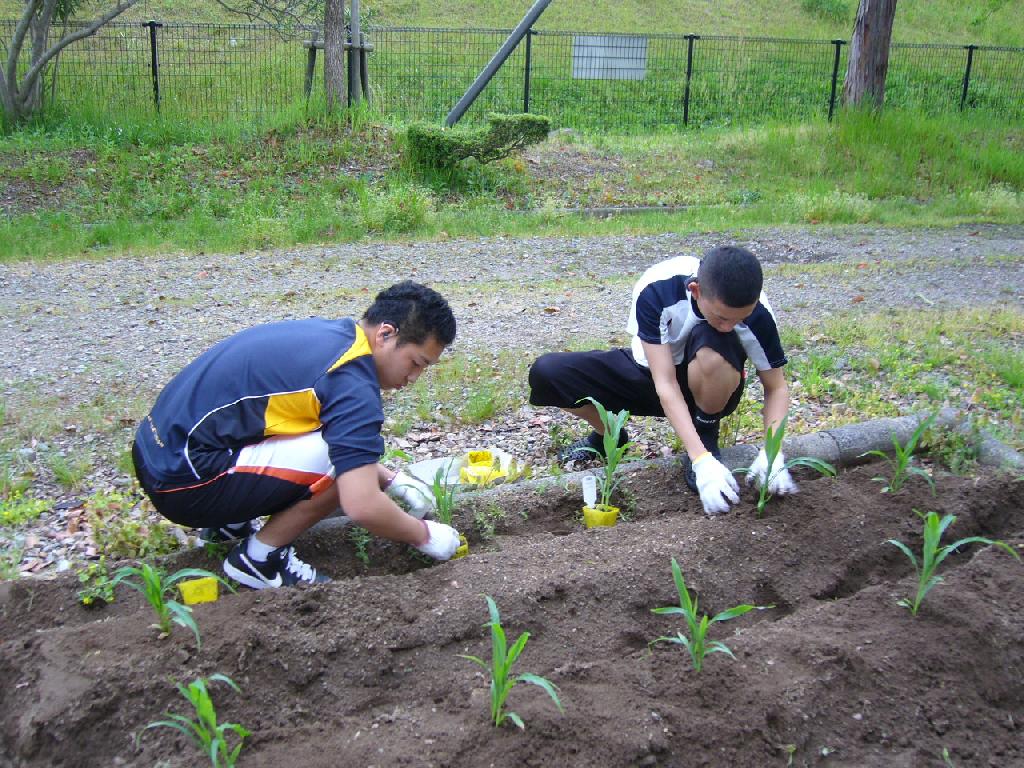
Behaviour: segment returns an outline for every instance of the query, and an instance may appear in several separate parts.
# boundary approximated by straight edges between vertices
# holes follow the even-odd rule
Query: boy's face
[[[735,326],[747,318],[756,308],[757,302],[745,307],[732,307],[715,298],[711,298],[701,294],[699,283],[691,282],[689,287],[700,311],[711,327],[722,333],[731,332]]]
[[[421,344],[406,343],[400,344],[398,334],[393,327],[385,323],[378,328],[373,349],[373,355],[381,389],[400,389],[415,382],[424,370],[438,361],[445,348],[432,334]]]

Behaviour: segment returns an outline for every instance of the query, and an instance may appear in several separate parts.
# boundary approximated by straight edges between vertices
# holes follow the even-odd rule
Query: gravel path
[[[838,311],[877,312],[889,309],[1024,305],[1024,226],[972,226],[943,230],[901,230],[874,228],[757,230],[725,234],[630,236],[594,238],[500,238],[403,244],[356,244],[232,255],[169,256],[0,265],[0,395],[21,431],[29,431],[19,413],[61,425],[61,436],[41,445],[24,436],[14,450],[21,465],[37,465],[33,493],[56,499],[58,508],[29,533],[25,559],[37,572],[68,564],[86,550],[82,541],[54,546],[46,533],[61,529],[80,498],[98,489],[127,484],[130,480],[104,460],[73,493],[56,485],[42,462],[47,453],[92,450],[96,456],[118,455],[131,437],[131,415],[140,413],[167,379],[216,340],[252,324],[287,318],[359,315],[377,290],[407,276],[434,285],[450,299],[460,324],[455,351],[523,350],[526,356],[566,346],[571,339],[621,343],[633,280],[648,265],[677,253],[700,253],[714,245],[733,241],[751,248],[765,264],[766,289],[783,327],[804,325]],[[547,452],[549,417],[528,410],[480,427],[445,432],[442,439],[404,441],[418,458],[479,445],[482,428],[493,441],[536,460]],[[92,408],[93,420],[79,418]]]

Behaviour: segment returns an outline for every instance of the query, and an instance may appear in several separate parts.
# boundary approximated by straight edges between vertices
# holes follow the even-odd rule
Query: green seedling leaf
[[[505,703],[509,694],[517,683],[524,682],[539,686],[549,694],[560,711],[564,711],[557,696],[556,687],[546,679],[530,673],[511,675],[512,668],[524,650],[530,636],[529,632],[523,632],[509,649],[505,632],[500,622],[500,616],[497,606],[491,597],[485,596],[491,621],[483,625],[491,629],[492,653],[490,664],[476,656],[462,654],[458,655],[480,666],[490,675],[490,691],[491,695],[490,712],[491,719],[495,727],[499,727],[506,719],[511,721],[522,730],[526,727],[518,714],[505,710]]]
[[[924,477],[934,495],[935,489],[933,479],[930,474],[921,468],[912,466],[915,450],[922,437],[935,420],[937,414],[933,413],[921,421],[911,436],[905,444],[900,444],[894,432],[890,437],[893,447],[893,452],[892,456],[881,450],[874,450],[866,452],[861,456],[876,456],[887,462],[893,475],[882,489],[882,493],[895,493],[900,491],[908,478],[912,475]],[[875,480],[886,481],[885,477],[876,477]]]
[[[251,735],[250,731],[235,723],[218,723],[216,711],[209,689],[209,683],[216,681],[224,682],[239,693],[239,688],[228,676],[218,673],[206,678],[198,678],[186,686],[176,682],[175,687],[191,706],[195,715],[191,718],[177,713],[166,713],[166,719],[149,723],[136,737],[137,745],[146,730],[159,727],[167,727],[177,730],[192,740],[207,757],[214,768],[232,768],[235,764],[247,737]],[[227,733],[233,733],[238,742],[233,749],[229,747]]]
[[[936,512],[931,511],[926,514],[917,513],[923,520],[923,541],[920,561],[904,543],[891,539],[887,541],[901,550],[911,562],[918,580],[917,592],[912,599],[908,597],[900,599],[897,604],[908,609],[916,617],[924,597],[943,580],[935,571],[947,556],[962,546],[973,543],[977,543],[1002,549],[1019,561],[1020,557],[1006,542],[975,536],[963,538],[943,547],[939,546],[940,539],[946,530],[957,518],[950,513],[940,518]]]
[[[610,505],[613,492],[619,484],[615,477],[616,471],[623,458],[633,444],[629,442],[622,446],[618,445],[619,436],[630,416],[629,411],[609,412],[602,404],[592,397],[587,397],[577,401],[577,405],[587,400],[593,404],[598,413],[603,429],[603,443],[604,455],[592,448],[586,448],[602,459],[603,465],[603,473],[598,479],[601,491],[599,504],[606,506]]]
[[[661,636],[650,642],[651,646],[662,641],[684,646],[689,651],[694,670],[698,672],[702,670],[704,657],[711,653],[723,653],[735,658],[729,648],[719,641],[706,642],[707,632],[711,624],[730,620],[755,609],[761,610],[775,606],[756,606],[748,604],[739,605],[721,612],[712,617],[705,614],[698,618],[698,599],[690,594],[677,562],[674,557],[671,561],[673,578],[681,605],[651,609],[653,613],[661,615],[683,615],[687,623],[688,635],[679,631],[675,637]]]
[[[797,457],[789,459],[776,469],[772,470],[781,451],[786,426],[787,418],[783,418],[777,428],[773,429],[769,426],[765,431],[764,450],[769,474],[764,482],[757,481],[758,493],[756,517],[761,517],[768,502],[772,495],[770,490],[773,480],[781,473],[797,467],[803,467],[811,469],[825,476],[836,477],[835,467],[829,463],[812,457]],[[739,473],[752,474],[754,470],[753,466],[736,469]]]

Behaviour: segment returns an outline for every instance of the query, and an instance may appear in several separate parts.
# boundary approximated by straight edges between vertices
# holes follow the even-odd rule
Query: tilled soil
[[[199,766],[205,758],[170,729],[140,730],[166,713],[186,710],[172,683],[223,672],[241,685],[241,695],[213,684],[218,715],[253,730],[239,761],[240,766],[660,766],[941,766],[944,748],[955,766],[1024,766],[1021,720],[1024,709],[1024,566],[996,548],[965,547],[941,564],[945,580],[929,593],[917,618],[895,603],[916,588],[909,562],[887,539],[897,539],[919,552],[921,524],[914,509],[958,515],[946,540],[974,535],[1006,539],[1019,552],[1024,546],[1024,483],[1007,476],[938,477],[935,495],[917,478],[897,494],[883,494],[872,478],[884,468],[870,465],[843,471],[836,480],[802,477],[800,495],[772,502],[757,520],[750,492],[731,514],[708,519],[674,468],[654,466],[631,472],[621,497],[629,518],[610,529],[584,530],[577,519],[578,497],[555,484],[545,490],[501,489],[470,499],[460,510],[460,527],[470,532],[470,556],[431,567],[399,545],[374,543],[366,567],[339,525],[324,525],[299,539],[300,553],[336,579],[326,586],[227,595],[194,611],[203,636],[200,653],[190,632],[177,626],[169,638],[158,639],[148,607],[125,589],[111,605],[89,611],[76,604],[72,576],[3,583],[0,591],[0,766]],[[542,675],[558,686],[565,714],[536,686],[519,684],[507,704],[526,721],[525,731],[489,723],[487,679],[459,654],[490,655],[485,594],[494,597],[510,639],[531,632],[516,671]],[[696,674],[681,647],[649,642],[684,628],[680,617],[653,614],[651,608],[676,604],[671,557],[710,615],[747,602],[767,607],[709,629],[736,655],[713,654]],[[218,567],[219,561],[195,549],[167,564]],[[496,537],[483,540],[473,518],[496,521]]]

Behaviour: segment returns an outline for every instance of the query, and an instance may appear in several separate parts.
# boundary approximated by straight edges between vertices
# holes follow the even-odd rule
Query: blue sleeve
[[[376,383],[375,373],[369,375],[365,368],[372,365],[372,358],[366,357],[349,363],[326,375],[317,386],[321,402],[320,418],[323,425],[323,437],[328,446],[329,456],[338,476],[352,469],[379,461],[384,451],[384,441],[380,433],[384,418],[379,388]]]

